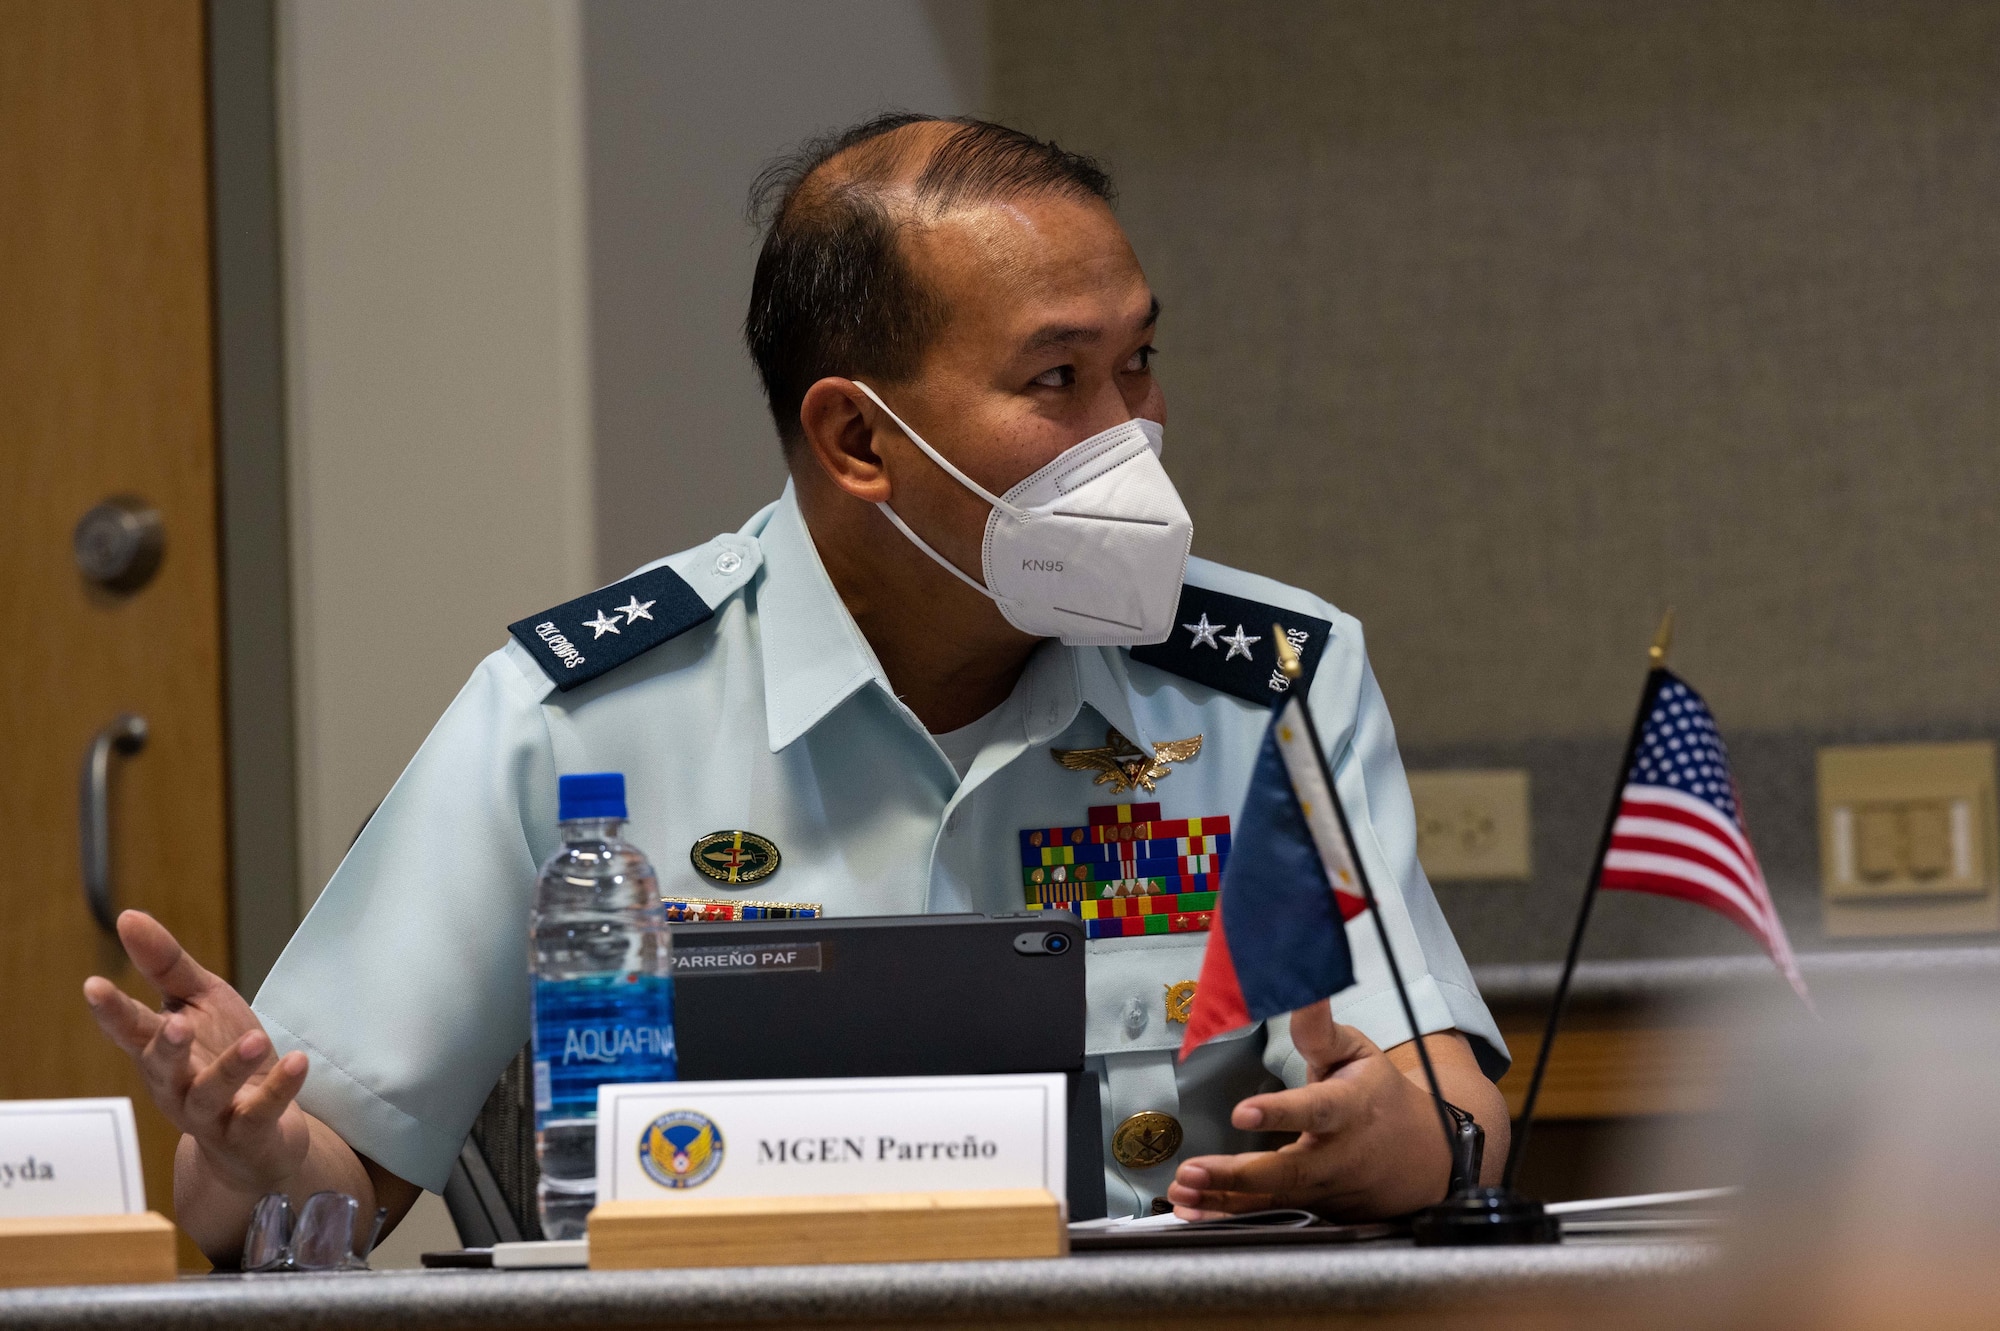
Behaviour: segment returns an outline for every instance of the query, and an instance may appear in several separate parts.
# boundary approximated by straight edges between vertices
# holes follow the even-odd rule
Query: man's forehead
[[[1113,324],[1121,329],[1147,324],[1157,308],[1135,255],[1112,214],[1103,204],[1050,195],[963,205],[908,235],[910,258],[954,315],[972,315],[992,333],[1038,342],[1066,341]]]

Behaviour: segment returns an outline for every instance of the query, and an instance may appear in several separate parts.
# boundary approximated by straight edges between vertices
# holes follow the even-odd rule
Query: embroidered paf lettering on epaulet
[[[1333,628],[1330,621],[1284,608],[1188,584],[1183,587],[1173,631],[1165,643],[1129,648],[1130,658],[1252,702],[1268,703],[1295,687],[1309,688]],[[1299,657],[1304,673],[1296,685],[1280,670],[1273,640],[1274,625],[1288,637]]]
[[[714,612],[680,575],[664,564],[510,625],[508,629],[561,691],[569,691],[710,619]]]

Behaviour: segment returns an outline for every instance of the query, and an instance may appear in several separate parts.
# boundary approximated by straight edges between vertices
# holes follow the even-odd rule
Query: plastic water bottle
[[[531,926],[536,1147],[541,1174],[537,1198],[543,1231],[548,1239],[582,1239],[596,1192],[596,1091],[600,1084],[673,1080],[676,1076],[669,933],[654,871],[644,855],[619,836],[626,809],[623,775],[617,772],[561,776],[559,794],[562,845],[540,871]]]

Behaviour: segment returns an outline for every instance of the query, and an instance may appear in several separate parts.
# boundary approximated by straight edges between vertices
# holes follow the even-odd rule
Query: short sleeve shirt
[[[557,774],[606,770],[626,773],[629,839],[652,857],[666,895],[718,896],[685,852],[715,828],[748,828],[780,845],[783,868],[756,886],[759,900],[818,903],[830,916],[1022,911],[1035,890],[1023,852],[1031,833],[1139,813],[1170,821],[1229,817],[1240,808],[1269,708],[1137,661],[1123,649],[1041,644],[963,777],[895,692],[826,574],[790,488],[742,529],[663,560],[715,611],[709,620],[568,693],[558,691],[528,651],[512,640],[481,662],[368,824],[268,977],[254,1004],[280,1050],[304,1049],[313,1062],[300,1102],[364,1155],[420,1186],[439,1191],[488,1092],[529,1035],[526,929],[538,867],[557,847]],[[1357,622],[1307,592],[1193,558],[1188,583],[1317,617],[1333,625],[1307,696],[1424,1032],[1455,1027],[1469,1036],[1491,1076],[1505,1068],[1506,1051],[1417,862],[1411,798]],[[1179,1154],[1149,1169],[1123,1169],[1106,1153],[1110,1214],[1144,1211],[1163,1192],[1179,1158],[1259,1144],[1227,1123],[1237,1098],[1306,1076],[1280,1018],[1215,1042],[1176,1066],[1183,1029],[1166,1010],[1166,989],[1198,976],[1205,932],[1169,932],[1089,941],[1087,1055],[1100,1080],[1106,1131],[1142,1109],[1177,1114],[1186,1132]],[[1063,767],[1051,751],[1104,746],[1111,731],[1145,748],[1201,735],[1201,749],[1146,791],[1110,796],[1090,772]],[[1348,925],[1358,983],[1332,1000],[1334,1014],[1387,1048],[1411,1038],[1371,924]]]

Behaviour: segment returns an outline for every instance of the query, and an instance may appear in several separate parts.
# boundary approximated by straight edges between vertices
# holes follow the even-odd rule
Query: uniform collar
[[[770,751],[779,752],[800,738],[862,688],[874,682],[893,706],[922,728],[895,697],[876,656],[831,583],[801,513],[790,481],[757,535],[765,557],[757,603]],[[1111,725],[1150,753],[1154,745],[1133,713],[1126,655],[1116,648],[1066,647],[1051,642],[1032,657],[1016,692],[1026,692],[1026,722],[1030,743],[1045,742],[1067,729],[1084,703],[1092,707]]]
[[[1133,692],[1128,673],[1129,659],[1121,649],[1110,647],[1078,647],[1063,649],[1074,662],[1079,700],[1094,708],[1108,723],[1151,756],[1154,747],[1153,739],[1132,708]]]
[[[878,660],[827,575],[800,512],[793,484],[789,481],[758,538],[765,556],[758,597],[758,615],[770,750],[775,754],[795,742],[858,690],[874,681],[890,692]]]

